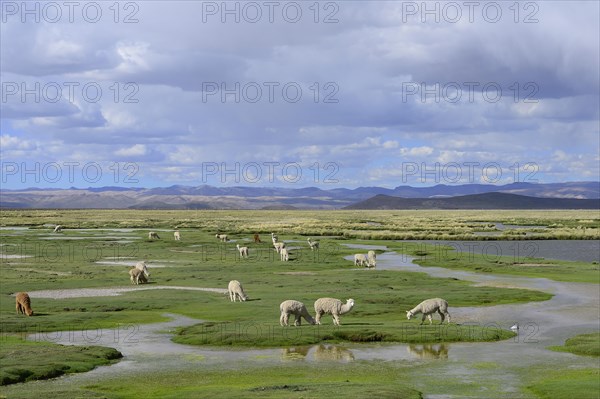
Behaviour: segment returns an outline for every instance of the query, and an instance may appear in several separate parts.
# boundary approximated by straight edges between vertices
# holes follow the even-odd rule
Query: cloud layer
[[[302,174],[295,185],[364,186],[430,185],[434,183],[599,180],[599,6],[597,2],[394,2],[380,1],[334,2],[178,2],[76,3],[71,10],[64,3],[2,2],[0,75],[2,82],[1,148],[4,187],[120,185],[127,164],[135,164],[139,186],[260,184],[287,185],[298,166]],[[102,165],[104,177],[95,183],[78,175],[73,181],[34,181],[36,164],[70,163]],[[261,164],[259,181],[243,174],[253,172]],[[458,167],[461,173],[458,180],[447,176]],[[115,179],[114,168],[124,172]]]

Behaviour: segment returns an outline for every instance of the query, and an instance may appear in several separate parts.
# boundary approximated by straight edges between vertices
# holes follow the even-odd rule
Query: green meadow
[[[440,325],[436,314],[433,325],[420,325],[420,316],[408,321],[404,312],[428,297],[444,297],[452,308],[524,303],[551,299],[551,294],[534,290],[481,286],[453,278],[435,278],[416,272],[356,268],[343,258],[362,251],[349,248],[343,244],[381,245],[415,257],[421,266],[439,266],[435,259],[439,246],[424,246],[410,250],[396,239],[477,239],[476,232],[490,231],[496,222],[527,225],[536,239],[598,239],[600,227],[597,211],[501,211],[497,212],[439,211],[201,211],[68,210],[1,211],[2,259],[0,282],[0,316],[2,339],[0,373],[3,385],[88,370],[98,365],[112,363],[117,356],[109,349],[40,343],[40,357],[30,356],[34,343],[23,340],[27,333],[116,328],[168,320],[167,312],[200,320],[197,324],[177,329],[173,342],[190,345],[227,348],[276,348],[317,344],[483,342],[514,338],[514,332],[494,326],[450,324]],[[342,395],[390,397],[420,397],[402,365],[373,361],[331,365],[324,369],[316,365],[269,367],[232,374],[217,368],[205,370],[199,383],[197,371],[162,373],[134,383],[124,378],[82,387],[61,387],[52,397],[131,397],[137,392],[145,397],[327,397]],[[598,282],[598,265],[593,263],[504,258],[491,262],[484,258],[466,261],[446,249],[444,267],[487,273],[549,278],[561,281]],[[149,283],[136,288],[167,286],[225,289],[232,278],[241,281],[250,300],[232,304],[224,293],[173,289],[150,289],[118,295],[69,298],[32,298],[33,317],[16,314],[13,294],[18,291],[59,290],[132,287],[128,273],[131,264],[141,260],[148,262],[150,273]],[[312,302],[324,296],[356,300],[355,309],[341,317],[342,326],[333,326],[331,316],[324,315],[321,326],[280,327],[279,304],[286,299],[302,300],[313,315]],[[271,246],[271,231],[286,241],[291,253],[289,262],[282,262]],[[38,388],[20,390],[15,385],[14,397],[34,397]],[[241,259],[234,245],[238,244],[250,247],[249,259]],[[320,250],[311,252],[306,241],[309,236],[320,242]],[[231,241],[223,244],[215,238],[216,233],[227,233]],[[151,229],[160,235],[160,240],[147,239]],[[497,239],[522,239],[501,232]],[[173,230],[181,231],[182,241],[173,240]],[[65,227],[61,233],[51,232],[57,223]],[[254,233],[260,234],[262,243],[252,242]],[[532,392],[543,392],[532,386]],[[270,381],[261,385],[254,381]]]

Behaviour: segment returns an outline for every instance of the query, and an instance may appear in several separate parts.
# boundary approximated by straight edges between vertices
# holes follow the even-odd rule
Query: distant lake
[[[449,244],[458,251],[463,252],[472,252],[476,254],[481,254],[493,256],[498,255],[525,257],[531,257],[571,261],[596,262],[600,262],[600,240],[523,240],[501,241],[442,241],[432,240],[430,241],[405,241],[410,243],[445,244]]]

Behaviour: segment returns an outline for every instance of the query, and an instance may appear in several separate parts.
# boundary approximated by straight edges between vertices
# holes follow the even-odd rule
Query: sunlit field
[[[484,345],[521,339],[505,320],[483,322],[468,317],[470,311],[498,305],[515,306],[550,300],[554,294],[543,289],[516,288],[507,284],[478,284],[455,277],[435,277],[421,272],[402,270],[402,266],[364,268],[353,265],[352,255],[367,252],[347,245],[373,245],[378,256],[388,253],[406,254],[418,264],[511,278],[545,277],[552,281],[597,284],[600,271],[597,262],[560,261],[502,254],[494,258],[478,255],[464,258],[447,247],[400,240],[503,240],[600,239],[600,217],[596,211],[247,211],[3,210],[0,219],[1,234],[0,319],[2,330],[0,392],[8,397],[34,397],[51,391],[53,397],[131,397],[138,394],[148,397],[323,397],[342,394],[364,398],[369,392],[379,397],[420,397],[423,387],[411,381],[427,369],[427,363],[410,364],[403,360],[350,360],[346,346],[366,351],[402,343],[417,345],[419,353],[433,345],[457,343]],[[69,331],[89,330],[91,335],[117,330],[134,334],[140,326],[171,320],[176,314],[192,321],[170,329],[173,342],[191,348],[215,348],[219,351],[258,350],[232,374],[233,363],[204,364],[206,355],[184,358],[197,363],[193,369],[180,370],[171,365],[160,373],[149,371],[140,379],[112,376],[94,381],[14,383],[84,372],[103,364],[127,364],[116,353],[92,340],[76,347],[57,345],[52,338]],[[353,298],[357,305],[341,318],[341,326],[334,326],[330,315],[323,316],[322,324],[314,327],[302,319],[302,326],[281,327],[279,323],[279,303],[290,298],[304,302],[314,316],[313,303],[319,297]],[[437,296],[448,300],[453,323],[440,325],[437,313],[433,325],[420,325],[421,316],[408,320],[405,312],[423,300]],[[285,350],[302,359],[314,345],[328,356],[326,369],[316,363],[253,364],[263,358],[262,350]],[[519,385],[525,397],[546,397],[544,367],[537,364]],[[502,384],[490,380],[470,389],[458,384],[446,386],[447,392],[477,394],[484,384],[491,397],[503,397]],[[15,314],[14,292],[31,292],[33,317]],[[150,271],[148,284],[131,285],[128,270],[142,259]],[[232,279],[241,281],[249,301],[232,303],[224,292]],[[597,336],[567,343],[586,356],[597,356]],[[290,252],[290,261],[282,261],[272,245],[271,231],[285,242]],[[133,289],[114,296],[82,296],[86,289]],[[592,385],[598,369],[584,367],[578,375],[583,387]],[[249,246],[249,258],[241,258],[236,246]],[[308,238],[319,241],[319,250],[310,250]],[[477,365],[474,369],[488,373],[496,367]],[[229,240],[221,243],[214,235],[227,233]],[[155,231],[161,238],[149,239],[148,232]],[[24,341],[30,333],[37,333],[37,339]],[[574,387],[574,392],[585,397],[585,390]],[[181,241],[174,240],[174,230],[180,231]],[[554,356],[574,356],[548,350]],[[61,232],[53,232],[55,225],[64,226]],[[253,241],[256,233],[262,242]]]

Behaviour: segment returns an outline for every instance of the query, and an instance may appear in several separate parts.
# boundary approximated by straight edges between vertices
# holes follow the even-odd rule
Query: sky
[[[27,2],[2,0],[0,34],[0,130],[1,184],[4,189],[118,186],[127,187],[161,187],[183,185],[348,188],[364,186],[396,187],[402,185],[544,183],[600,180],[600,129],[599,2],[591,1],[414,2],[410,1],[122,1]]]

